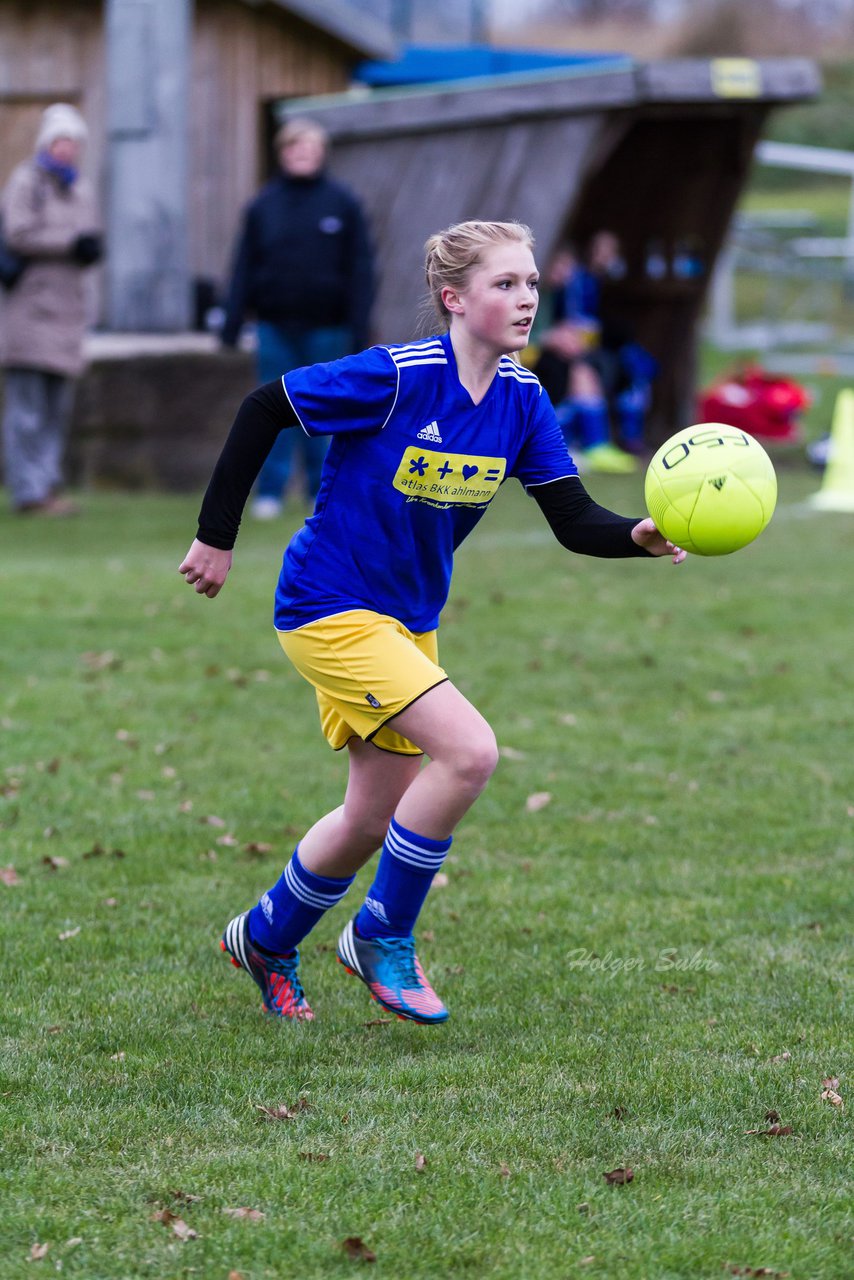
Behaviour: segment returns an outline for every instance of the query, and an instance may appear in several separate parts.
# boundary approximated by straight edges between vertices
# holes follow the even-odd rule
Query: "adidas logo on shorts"
[[[442,444],[443,440],[439,430],[437,422],[434,420],[422,428],[417,434],[416,438],[422,440],[437,444]]]

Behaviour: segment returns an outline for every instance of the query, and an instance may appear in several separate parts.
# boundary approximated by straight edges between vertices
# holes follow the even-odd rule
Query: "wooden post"
[[[107,202],[107,322],[110,329],[133,332],[177,332],[190,327],[191,295],[188,262],[187,192],[188,90],[190,63],[192,0],[106,0],[107,120],[108,163]]]

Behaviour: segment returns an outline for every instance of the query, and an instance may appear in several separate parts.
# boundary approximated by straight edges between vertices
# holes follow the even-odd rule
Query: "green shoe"
[[[585,470],[602,473],[613,474],[631,474],[637,471],[639,465],[637,459],[609,443],[604,443],[582,452],[581,459]]]

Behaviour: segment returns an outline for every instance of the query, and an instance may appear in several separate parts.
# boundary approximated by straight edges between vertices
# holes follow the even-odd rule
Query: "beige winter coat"
[[[9,180],[2,199],[3,234],[9,247],[32,260],[12,290],[3,290],[0,302],[0,362],[2,366],[45,370],[73,377],[83,368],[83,338],[90,317],[89,269],[81,267],[70,254],[77,236],[99,231],[91,185],[81,177],[66,189],[51,175],[37,168],[32,159],[16,167]]]

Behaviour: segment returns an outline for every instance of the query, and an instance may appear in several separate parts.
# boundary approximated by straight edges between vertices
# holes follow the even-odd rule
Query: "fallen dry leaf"
[[[195,1203],[201,1201],[201,1196],[185,1192],[180,1189],[172,1189],[169,1194],[176,1200],[186,1203]]]
[[[504,1177],[509,1177],[511,1173],[510,1169],[506,1163],[502,1162],[499,1167],[499,1176]]]
[[[244,1280],[243,1274],[235,1270],[229,1271],[227,1280]]]
[[[592,1264],[595,1260],[595,1255],[589,1255],[579,1259],[578,1265],[583,1265],[581,1266]]]
[[[222,1209],[222,1213],[233,1218],[247,1220],[254,1222],[264,1221],[265,1215],[262,1211],[248,1207],[236,1207],[234,1208],[226,1207]]]
[[[419,1150],[415,1156],[415,1167],[416,1171],[421,1172],[426,1168],[427,1162],[426,1157]]]
[[[364,1243],[360,1237],[349,1237],[341,1242],[341,1246],[344,1250],[349,1258],[372,1263],[376,1261],[376,1254]]]
[[[844,1103],[842,1097],[835,1091],[829,1088],[822,1090],[821,1099],[827,1101],[832,1105],[844,1109]]]
[[[294,1107],[289,1107],[285,1104],[280,1104],[276,1107],[272,1107],[256,1104],[256,1110],[262,1113],[263,1117],[268,1120],[292,1120],[302,1111],[309,1109],[311,1105],[306,1098],[300,1097]]]
[[[760,1267],[756,1268],[747,1266],[743,1267],[725,1264],[730,1274],[737,1276],[754,1277],[766,1277],[770,1280],[783,1280],[791,1274],[786,1271],[776,1271],[768,1267]]]
[[[274,847],[271,843],[255,841],[251,841],[244,844],[243,848],[246,853],[257,855],[264,855],[272,852]]]
[[[836,1077],[828,1077],[822,1080],[821,1085],[822,1089],[837,1090],[839,1086],[839,1079]]]
[[[176,1218],[171,1224],[171,1228],[176,1237],[181,1240],[185,1241],[198,1238],[198,1233],[193,1229],[181,1218]]]
[[[772,1063],[788,1062],[791,1058],[791,1054],[789,1051],[785,1051],[780,1054],[772,1057],[768,1060]]]
[[[449,878],[447,874],[440,871],[433,878],[431,888],[443,888],[448,886],[449,882]]]
[[[633,1169],[626,1167],[618,1167],[613,1170],[608,1172],[603,1172],[603,1176],[609,1185],[623,1185],[632,1181],[634,1176]]]
[[[623,1120],[627,1114],[627,1108],[618,1105],[611,1111],[610,1115],[619,1120]]]
[[[773,1109],[768,1109],[765,1113],[763,1118],[770,1123],[775,1123],[780,1121],[780,1113]]]
[[[20,883],[20,878],[14,867],[10,864],[0,869],[0,881],[8,886],[13,886]]]
[[[330,1157],[328,1154],[320,1153],[316,1153],[305,1151],[301,1151],[297,1153],[299,1159],[308,1162],[312,1162],[321,1163],[329,1161]]]
[[[76,936],[81,932],[81,927],[78,926],[60,933],[57,938],[62,941],[67,940]]]
[[[220,817],[213,815],[209,815],[199,819],[200,824],[209,825],[218,828],[224,828],[226,824],[225,820]]]
[[[533,793],[527,797],[525,804],[525,808],[527,812],[536,812],[541,810],[551,803],[552,798],[552,794],[548,792],[543,791]]]
[[[763,1130],[756,1129],[745,1132],[745,1136],[755,1135],[762,1136],[786,1136],[791,1135],[793,1131],[791,1126],[784,1126],[777,1124],[773,1124],[770,1128]]]
[[[521,761],[526,759],[526,753],[510,746],[502,746],[498,748],[500,756],[511,761]]]
[[[29,1259],[31,1261],[43,1259],[49,1250],[50,1244],[46,1242],[44,1243],[33,1243],[30,1250]]]
[[[68,859],[60,856],[53,855],[45,855],[42,859],[42,863],[54,871],[70,866]]]
[[[95,672],[105,670],[121,668],[122,662],[112,650],[102,652],[88,651],[80,655],[81,662],[91,671]],[[118,731],[121,733],[126,731]]]
[[[82,856],[84,860],[107,855],[108,851],[103,847],[99,841],[96,841],[88,851],[84,852]],[[122,858],[126,857],[125,851],[119,848],[114,848],[109,851],[110,855],[116,858]]]
[[[198,1233],[187,1224],[183,1219],[168,1208],[165,1208],[154,1212],[151,1216],[153,1221],[159,1222],[174,1233],[177,1238],[183,1241],[198,1238]]]
[[[393,1020],[389,1018],[375,1018],[364,1023],[363,1026],[367,1028],[378,1026],[390,1025]]]

